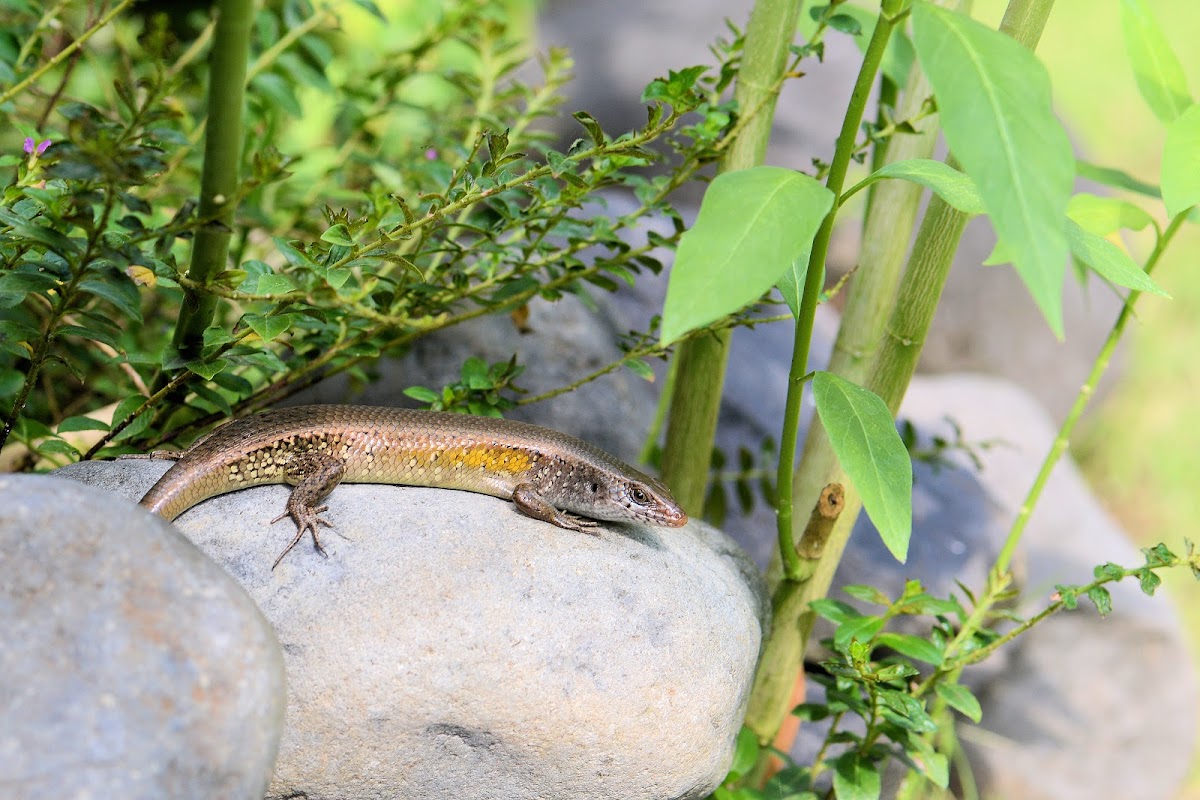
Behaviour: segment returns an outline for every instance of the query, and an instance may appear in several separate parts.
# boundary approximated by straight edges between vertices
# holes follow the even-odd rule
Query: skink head
[[[670,527],[680,527],[688,523],[688,517],[663,484],[647,476],[644,480],[624,479],[617,481],[610,494],[609,501],[619,506],[619,513],[613,519],[632,519],[654,525]]]

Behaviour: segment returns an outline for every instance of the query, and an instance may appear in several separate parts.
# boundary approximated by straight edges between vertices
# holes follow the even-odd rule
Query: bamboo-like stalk
[[[662,476],[688,514],[698,515],[702,509],[731,335],[726,331],[686,342],[678,348],[676,357],[680,363],[672,396],[662,462]],[[776,90],[786,66],[802,0],[756,0],[746,30],[742,65],[734,89],[739,109],[758,109],[721,160],[718,168],[721,172],[754,167],[763,162],[774,116]]]
[[[220,0],[210,59],[210,75],[204,160],[198,214],[204,225],[196,232],[187,278],[202,286],[225,269],[239,184],[239,170],[243,137],[243,111],[249,47],[254,7],[253,0]],[[184,360],[200,356],[204,331],[212,323],[217,297],[201,290],[185,289],[184,300],[173,337],[174,346]]]

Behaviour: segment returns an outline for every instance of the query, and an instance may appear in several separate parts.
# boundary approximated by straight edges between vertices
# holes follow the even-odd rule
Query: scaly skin
[[[663,484],[586,442],[556,431],[519,422],[484,417],[388,408],[328,405],[287,408],[233,421],[186,451],[139,502],[149,510],[171,521],[191,507],[214,496],[258,485],[289,483],[295,487],[282,518],[290,516],[297,525],[296,535],[275,564],[309,531],[322,554],[316,528],[330,524],[319,515],[328,507],[317,504],[340,482],[395,484],[467,490],[512,500],[522,513],[569,530],[594,533],[595,520],[626,521],[673,527],[685,525],[687,517]]]

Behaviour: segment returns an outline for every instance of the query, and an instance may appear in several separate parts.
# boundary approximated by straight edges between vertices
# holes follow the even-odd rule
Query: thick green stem
[[[688,514],[698,514],[702,509],[731,334],[722,332],[685,343],[678,348],[678,379],[672,395],[668,427],[662,462],[662,476]],[[798,0],[757,0],[746,29],[743,60],[734,92],[739,109],[758,109],[720,161],[719,170],[723,172],[753,167],[763,162],[773,119],[777,87],[785,69],[802,1]]]
[[[242,121],[250,37],[254,6],[253,0],[220,0],[210,60],[210,75],[206,138],[199,211],[203,226],[196,233],[187,277],[203,286],[225,269],[232,229],[235,198],[238,192],[243,129]],[[212,323],[217,297],[204,291],[186,290],[173,340],[174,346],[185,360],[200,356],[204,331]]]

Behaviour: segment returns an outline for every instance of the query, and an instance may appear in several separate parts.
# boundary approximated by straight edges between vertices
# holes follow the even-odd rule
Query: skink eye
[[[650,502],[650,497],[645,491],[638,487],[631,487],[631,495],[634,501],[640,505],[648,505]]]

